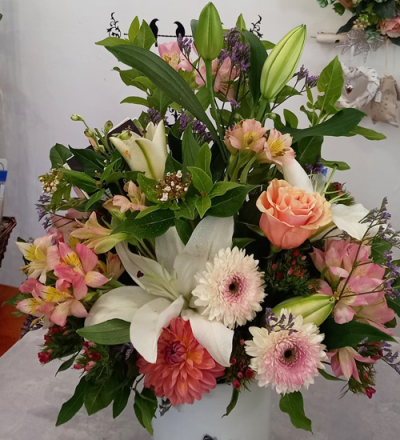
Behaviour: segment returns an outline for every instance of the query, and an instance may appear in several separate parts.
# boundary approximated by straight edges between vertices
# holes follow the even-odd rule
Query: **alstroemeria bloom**
[[[43,290],[45,286],[36,280],[31,278],[26,281],[21,285],[19,289],[21,293],[28,293],[32,295],[32,298],[28,298],[18,302],[16,308],[23,313],[31,315],[38,319],[33,322],[41,321],[46,329],[49,323],[48,318],[54,308],[54,304],[47,303],[43,300],[42,295]]]
[[[239,150],[251,150],[257,152],[262,151],[266,142],[266,138],[264,137],[266,130],[261,124],[260,122],[253,119],[247,119],[241,121],[231,129],[228,129],[225,134],[224,142],[229,151],[233,154],[237,154]]]
[[[39,278],[39,281],[43,283],[46,281],[46,273],[54,269],[54,266],[58,263],[57,256],[57,246],[52,244],[55,234],[48,234],[48,235],[38,238],[32,243],[28,243],[18,242],[16,243],[19,249],[22,253],[25,259],[29,261],[29,263],[20,269],[28,274],[28,278]]]
[[[144,211],[147,207],[145,204],[145,195],[140,189],[134,182],[130,181],[124,185],[124,190],[127,192],[128,198],[121,195],[117,195],[113,197],[112,202],[113,206],[120,207],[120,212],[124,213],[129,210],[133,212],[134,211]]]
[[[61,232],[63,237],[62,241],[66,243],[71,245],[70,240],[70,235],[73,231],[79,227],[79,226],[76,220],[84,220],[89,217],[89,213],[83,213],[78,211],[74,209],[69,209],[63,216],[55,215],[51,215],[52,228],[48,231],[52,233]]]
[[[186,71],[190,72],[194,69],[191,64],[185,57],[182,53],[177,41],[172,41],[174,42],[160,44],[158,47],[160,57],[164,59],[170,66],[176,70],[182,69]]]
[[[120,319],[130,322],[130,339],[136,350],[150,363],[155,363],[157,359],[157,342],[162,332],[163,328],[167,328],[171,320],[179,316],[189,320],[195,339],[208,351],[215,361],[224,366],[229,366],[232,347],[233,331],[224,326],[221,322],[208,320],[195,309],[190,309],[188,303],[192,292],[197,284],[195,275],[205,270],[206,264],[214,258],[220,249],[231,248],[234,222],[232,218],[205,217],[197,226],[186,245],[182,243],[175,228],[171,228],[163,235],[155,239],[155,248],[157,261],[131,253],[126,242],[119,243],[116,248],[125,268],[139,287],[122,287],[109,292],[100,297],[93,306],[85,323],[86,327],[113,319]]]
[[[164,176],[165,164],[168,154],[164,123],[163,119],[156,127],[151,121],[147,126],[145,132],[145,136],[143,137],[131,131],[129,140],[123,140],[117,137],[112,137],[109,139],[122,155],[132,171],[143,171],[147,177],[158,180]]]
[[[337,349],[327,353],[327,354],[331,359],[331,366],[335,376],[337,377],[344,376],[349,380],[352,377],[360,382],[359,374],[357,369],[356,360],[360,362],[367,363],[373,363],[375,362],[372,358],[368,357],[364,357],[359,354],[354,348],[350,347],[345,347],[343,348]]]
[[[88,221],[84,223],[78,222],[81,227],[75,230],[71,233],[71,236],[84,241],[84,243],[88,248],[93,249],[95,253],[100,254],[108,251],[114,247],[118,243],[126,239],[126,234],[122,233],[112,234],[112,230],[100,225],[97,220],[96,213],[92,212]]]
[[[55,275],[61,280],[64,280],[72,284],[75,298],[79,299],[83,299],[86,295],[88,291],[88,287],[96,288],[106,284],[109,280],[99,272],[94,270],[98,263],[98,257],[87,247],[81,244],[77,244],[76,249],[76,253],[69,248],[65,243],[59,243],[59,251],[61,264],[56,266],[54,270]]]
[[[125,270],[122,264],[121,260],[117,254],[113,254],[111,251],[106,254],[106,263],[102,262],[103,261],[98,261],[98,266],[103,274],[107,277],[116,280],[125,272]]]
[[[266,158],[260,160],[260,162],[267,162],[272,163],[278,166],[283,171],[283,166],[289,166],[293,163],[295,156],[295,151],[291,148],[292,142],[292,137],[288,134],[282,134],[277,130],[273,128],[269,132],[267,140],[264,145],[264,149]]]

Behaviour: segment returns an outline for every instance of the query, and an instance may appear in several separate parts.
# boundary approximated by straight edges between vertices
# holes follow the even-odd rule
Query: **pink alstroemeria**
[[[113,254],[111,251],[106,254],[106,263],[99,260],[98,265],[102,273],[109,278],[116,280],[126,271],[122,264],[121,260],[117,254]]]
[[[160,44],[159,47],[159,51],[160,57],[164,59],[171,67],[178,71],[180,69],[190,72],[194,69],[191,64],[185,57],[182,53],[177,41],[172,42]]]
[[[112,200],[112,205],[120,208],[120,212],[124,213],[129,210],[133,212],[134,211],[144,211],[147,207],[145,204],[145,195],[140,189],[134,182],[130,181],[125,184],[124,189],[127,192],[128,198],[124,196],[120,195],[114,196]]]
[[[264,162],[273,163],[280,167],[284,165],[290,165],[294,161],[295,155],[295,151],[291,148],[292,142],[292,137],[288,134],[283,134],[274,128],[269,130],[268,137],[264,145],[265,157],[260,160],[260,162]]]
[[[370,357],[364,357],[359,354],[356,350],[350,347],[345,347],[343,348],[337,349],[327,353],[327,354],[331,359],[331,366],[335,376],[337,377],[344,376],[349,380],[352,377],[360,382],[359,374],[357,369],[356,360],[360,362],[367,363],[372,363],[376,362]]]
[[[69,209],[64,216],[52,215],[51,219],[53,227],[48,232],[55,233],[62,233],[63,239],[57,241],[63,241],[68,244],[70,244],[70,234],[79,227],[79,225],[76,220],[82,220],[88,218],[89,214],[80,212],[74,209]]]
[[[54,272],[58,278],[72,284],[75,298],[79,300],[84,298],[88,291],[88,286],[94,288],[99,287],[107,283],[108,279],[98,271],[94,271],[98,263],[98,258],[95,253],[85,246],[81,244],[77,244],[76,249],[76,253],[69,248],[65,243],[59,243],[59,251],[61,264],[55,267]]]

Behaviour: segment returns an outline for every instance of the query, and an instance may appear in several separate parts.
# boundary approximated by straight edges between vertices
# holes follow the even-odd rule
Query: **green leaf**
[[[86,409],[89,416],[96,413],[101,410],[109,406],[114,398],[115,393],[118,388],[118,383],[114,376],[111,376],[108,380],[104,380],[97,382],[88,382],[85,390],[84,397],[84,404]]]
[[[235,407],[238,401],[239,395],[240,395],[240,391],[237,389],[233,387],[232,388],[232,394],[230,402],[227,407],[226,410],[226,412],[223,417],[228,416],[232,411]]]
[[[216,182],[213,187],[209,195],[212,198],[218,196],[224,195],[226,192],[234,188],[237,188],[241,186],[239,183],[231,182]]]
[[[158,88],[156,89],[155,89],[151,96],[148,96],[148,99],[149,107],[153,108],[157,110],[162,114],[160,115],[165,115],[166,111],[168,107],[172,102],[171,98],[170,98],[163,92]]]
[[[107,47],[108,50],[121,62],[137,69],[145,75],[159,88],[174,101],[191,113],[197,119],[204,122],[214,139],[218,139],[218,135],[211,121],[206,114],[201,104],[190,87],[178,73],[162,59],[157,55],[143,48],[130,45],[128,46],[123,46]]]
[[[369,140],[383,140],[387,138],[384,134],[377,132],[374,130],[363,127],[357,126],[347,135],[349,136],[360,135],[364,137]]]
[[[311,420],[306,417],[304,410],[304,404],[302,394],[298,392],[286,394],[281,396],[280,402],[279,406],[281,411],[288,414],[292,423],[294,427],[308,431],[312,432],[312,424]]]
[[[208,216],[223,217],[229,217],[235,215],[239,211],[243,204],[246,198],[248,192],[252,190],[256,186],[246,185],[241,185],[241,186],[228,191],[224,195],[215,197],[212,200],[212,205],[208,212]]]
[[[394,44],[398,46],[400,46],[400,37],[395,38],[389,37],[389,40]]]
[[[248,31],[241,31],[241,34],[245,36],[250,45],[250,57],[249,80],[249,87],[255,103],[257,103],[261,95],[260,88],[261,73],[265,62],[268,56],[266,49],[263,44],[258,37],[254,34]]]
[[[197,99],[198,99],[202,106],[205,111],[210,105],[210,96],[208,91],[206,87],[201,87],[197,93],[196,94]]]
[[[140,172],[132,171],[121,172],[120,170],[109,175],[105,180],[107,184],[115,182],[120,180],[123,179],[127,181],[137,181],[138,177],[138,176],[142,174]]]
[[[324,344],[328,346],[328,350],[338,349],[349,346],[350,347],[354,347],[361,343],[364,340],[368,338],[369,343],[375,342],[388,341],[395,342],[395,339],[373,326],[355,321],[343,324],[337,324],[332,318],[328,318],[321,326],[321,333],[325,334]]]
[[[209,193],[213,187],[213,183],[211,177],[207,174],[201,169],[193,166],[189,166],[191,167],[188,167],[188,171],[192,174],[192,182],[196,189],[203,195],[205,195]]]
[[[146,91],[148,94],[148,91],[153,92],[156,90],[156,86],[154,85],[150,79],[145,76],[137,76],[135,80],[135,86],[140,88],[140,86],[142,86],[142,90]]]
[[[96,185],[96,180],[82,172],[75,171],[66,169],[60,169],[58,170],[65,174],[66,180],[75,186],[86,192],[91,193],[98,189],[97,183]]]
[[[211,151],[209,146],[206,142],[200,149],[198,152],[195,162],[195,167],[199,168],[202,170],[211,178],[210,163],[211,165]]]
[[[51,148],[50,153],[50,159],[52,168],[56,169],[62,167],[72,155],[71,151],[66,147],[60,144],[57,144]]]
[[[136,217],[136,219],[139,219],[148,215],[151,213],[160,209],[160,205],[154,205],[148,207],[144,210],[140,212],[139,213]]]
[[[120,388],[116,391],[116,393],[114,398],[113,407],[113,417],[114,419],[118,417],[123,411],[127,405],[131,392],[131,387],[129,386],[125,386]]]
[[[121,233],[126,233],[131,236],[136,238],[143,239],[155,238],[164,234],[168,229],[174,225],[175,215],[173,211],[168,209],[164,210],[160,210],[154,211],[142,218],[137,219],[130,217],[126,220],[113,231],[113,234]]]
[[[127,103],[131,104],[142,105],[146,107],[149,107],[149,105],[148,101],[144,98],[140,97],[136,97],[132,96],[133,97],[128,97],[122,100],[121,103]]]
[[[296,154],[296,158],[299,163],[304,166],[307,164],[316,164],[317,160],[321,155],[321,149],[323,141],[323,136],[314,136],[312,137],[308,137],[300,139],[297,145]]]
[[[261,40],[261,42],[266,50],[270,50],[274,48],[275,46],[275,44],[269,41],[265,40]]]
[[[344,381],[344,380],[331,375],[326,372],[325,370],[321,369],[318,368],[319,373],[326,379],[332,381]]]
[[[275,103],[282,103],[289,97],[296,96],[300,95],[300,92],[291,86],[285,85],[275,98]]]
[[[84,395],[87,382],[85,377],[82,377],[74,392],[73,396],[66,402],[62,406],[57,419],[56,426],[59,426],[67,422],[72,419],[75,414],[82,408],[84,401]]]
[[[395,18],[397,15],[397,10],[396,1],[394,0],[387,0],[386,2],[380,3],[374,2],[374,8],[375,12],[380,18],[389,19]]]
[[[211,206],[211,201],[210,197],[206,196],[202,196],[204,197],[198,197],[196,201],[196,207],[198,211],[201,218],[203,218],[205,214]]]
[[[107,47],[111,47],[125,45],[131,45],[131,42],[128,40],[120,38],[114,37],[108,37],[94,44],[99,45]]]
[[[190,23],[193,38],[195,38],[196,33],[198,25],[198,20],[194,19],[192,19]]]
[[[374,237],[374,238],[371,244],[371,257],[375,264],[383,264],[387,261],[386,260],[384,256],[385,252],[390,251],[392,247],[391,243],[378,237]]]
[[[237,20],[236,25],[235,27],[239,30],[241,31],[245,31],[247,28],[246,29],[246,24],[244,19],[243,14],[240,14]]]
[[[133,20],[130,26],[128,33],[129,42],[134,43],[135,39],[139,33],[140,31],[140,25],[139,18],[136,16]]]
[[[336,137],[345,136],[352,131],[365,116],[364,112],[354,109],[342,109],[329,119],[322,123],[306,129],[294,129],[287,127],[282,131],[291,134],[293,138],[293,142],[296,142],[306,137],[319,136],[331,136]]]
[[[193,229],[191,225],[188,220],[180,219],[176,218],[175,222],[175,226],[178,234],[183,243],[186,245],[190,238],[193,231]]]
[[[169,173],[168,172],[172,173],[182,170],[182,164],[173,158],[172,153],[170,152],[167,157],[165,165],[165,173]]]
[[[157,409],[158,403],[153,391],[148,388],[144,388],[141,394],[136,391],[134,406],[134,410],[137,418],[141,425],[153,436],[152,419],[155,417],[155,413]]]
[[[76,330],[78,334],[88,340],[95,343],[105,345],[115,345],[122,344],[130,342],[130,337],[129,333],[130,323],[122,320],[117,319],[113,319],[102,323],[91,326],[80,328],[82,329]]]
[[[62,363],[60,367],[58,369],[56,373],[56,375],[60,372],[65,371],[71,367],[72,367],[73,364],[76,358],[79,353],[76,353],[70,358]]]
[[[298,126],[298,119],[296,115],[292,112],[286,109],[284,109],[283,114],[284,112],[284,116],[286,123],[286,125],[288,125],[293,128],[297,128]]]
[[[156,41],[153,33],[151,29],[145,20],[144,21],[143,19],[141,27],[140,25],[140,30],[134,41],[134,45],[141,48],[149,50]]]
[[[195,138],[192,131],[191,126],[188,126],[185,130],[183,134],[182,143],[182,148],[183,166],[182,171],[185,175],[189,166],[193,166],[195,164],[198,153],[199,153],[200,147]]]
[[[400,317],[400,298],[393,299],[389,297],[386,297],[387,301],[387,305]]]
[[[333,6],[333,8],[337,14],[341,15],[341,16],[345,13],[346,9],[345,8],[342,4],[338,3],[335,3]]]
[[[256,240],[252,238],[233,238],[233,246],[238,248],[241,249],[245,248],[248,244],[252,243]]]
[[[155,187],[158,183],[157,181],[147,177],[143,174],[139,174],[137,178],[137,181],[139,186],[141,190],[146,196],[147,199],[152,202],[156,203],[160,203],[160,201],[158,197],[158,192],[155,188]]]
[[[320,161],[321,164],[327,167],[332,168],[336,167],[335,168],[340,171],[345,171],[351,169],[349,165],[347,163],[340,161],[328,161],[321,158]]]
[[[94,178],[98,173],[103,172],[104,166],[104,156],[90,149],[76,149],[69,147],[74,156],[81,164],[84,172]]]
[[[93,194],[89,199],[86,204],[85,209],[88,213],[93,204],[94,205],[97,202],[101,200],[104,195],[105,191],[106,190],[102,189]]]
[[[324,92],[324,95],[322,97],[320,109],[322,111],[327,110],[331,106],[335,104],[341,95],[344,83],[343,72],[342,66],[340,62],[338,57],[335,57],[333,61],[322,71],[317,83],[317,87],[319,92]]]
[[[196,197],[192,197],[186,198],[184,202],[179,203],[179,208],[175,213],[176,218],[185,218],[191,220],[193,220],[195,216],[195,208],[197,197],[196,195]]]

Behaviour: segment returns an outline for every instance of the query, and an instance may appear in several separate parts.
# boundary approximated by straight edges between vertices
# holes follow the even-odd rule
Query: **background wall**
[[[34,204],[42,192],[37,176],[48,171],[50,164],[48,157],[49,150],[56,142],[82,149],[87,144],[81,124],[70,121],[71,113],[83,114],[90,126],[100,127],[109,119],[116,123],[128,116],[133,117],[139,114],[140,108],[118,103],[132,93],[112,70],[116,63],[114,58],[103,48],[93,44],[104,37],[113,11],[122,31],[126,33],[135,14],[148,21],[158,17],[160,34],[173,34],[175,30],[174,20],[181,21],[189,31],[190,18],[197,18],[206,0],[154,0],[150,1],[116,0],[71,0],[67,1],[41,0],[2,0],[1,12],[4,16],[0,24],[0,85],[2,92],[0,107],[0,156],[9,160],[9,177],[6,190],[5,215],[16,217],[18,222],[0,272],[0,283],[18,286],[23,277],[17,272],[23,260],[13,242],[19,236],[26,238],[44,235],[42,226],[38,223]],[[345,182],[358,201],[370,208],[377,206],[385,195],[389,197],[389,207],[394,217],[394,226],[400,229],[400,203],[398,169],[400,162],[399,129],[379,123],[374,128],[385,133],[388,140],[381,142],[371,142],[359,137],[341,139],[327,138],[324,145],[323,158],[346,161],[353,169],[348,173],[338,173],[338,180]],[[320,9],[315,0],[215,0],[225,26],[233,26],[239,13],[243,12],[247,25],[258,20],[258,13],[263,17],[261,29],[265,39],[276,42],[289,30],[302,23],[308,25],[308,40],[302,61],[312,74],[318,74],[340,51],[332,46],[320,45],[312,38],[319,31],[334,32],[348,19],[336,15],[333,11]],[[387,58],[388,71],[400,82],[400,47],[389,47]],[[366,64],[384,75],[385,49],[381,48],[379,53],[370,53]],[[298,111],[303,98],[292,99],[291,109]],[[363,64],[363,58],[359,56],[352,61],[353,65]],[[373,128],[372,122],[366,118],[362,125]],[[347,63],[349,54],[340,58]],[[306,121],[301,118],[302,126],[306,128]]]

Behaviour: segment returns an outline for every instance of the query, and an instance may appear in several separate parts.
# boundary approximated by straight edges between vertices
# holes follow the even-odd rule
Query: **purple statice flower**
[[[177,41],[180,49],[184,55],[188,58],[190,54],[192,47],[193,41],[191,38],[185,37],[179,37]]]
[[[298,72],[293,75],[298,78],[296,79],[299,81],[301,80],[309,77],[309,73],[308,69],[305,68],[303,64]]]
[[[232,66],[238,69],[242,72],[246,72],[250,66],[250,44],[244,44],[240,39],[240,32],[235,28],[231,28],[228,32],[224,34],[225,49],[223,49],[218,57],[219,62],[221,65],[227,57],[231,57]]]
[[[42,221],[44,219],[46,220],[41,224],[43,225],[45,229],[47,229],[51,222],[50,212],[49,214],[48,206],[51,202],[51,196],[47,194],[42,194],[39,199],[35,206],[36,206],[36,209],[38,217],[38,221]]]
[[[400,374],[400,360],[399,358],[400,356],[399,352],[393,352],[392,347],[390,344],[385,341],[382,341],[381,344],[382,348],[382,352],[381,359],[385,362],[391,367],[399,374]]]
[[[187,127],[193,120],[193,116],[186,114],[188,113],[183,113],[180,118],[179,122],[180,122],[179,130],[183,132]]]
[[[29,331],[36,330],[42,328],[42,324],[38,323],[35,323],[33,326],[32,323],[38,318],[32,315],[28,315],[25,321],[21,330],[20,339],[22,339]]]
[[[193,120],[192,125],[193,132],[197,139],[200,143],[213,141],[212,140],[213,138],[209,132],[207,132],[205,124],[198,120]]]
[[[134,351],[134,347],[133,347],[132,343],[124,343],[126,344],[117,345],[112,347],[113,350],[115,354],[119,354],[123,356],[126,360],[131,356]]]
[[[265,312],[266,327],[269,333],[270,333],[278,329],[281,330],[289,330],[289,334],[298,331],[293,328],[295,323],[294,320],[294,316],[290,313],[288,317],[283,314],[279,317],[272,312],[273,309],[267,308]]]
[[[317,80],[318,82],[319,76],[317,75],[315,76],[307,76],[306,81],[307,86],[311,88],[315,87],[317,84]]]
[[[236,101],[237,100],[231,100],[230,103],[233,109],[236,109],[241,107],[241,103]]]
[[[316,162],[314,165],[310,164],[306,164],[305,166],[310,173],[313,174],[317,174],[322,173],[325,177],[327,174],[328,169],[321,164],[320,161],[320,157],[318,157]]]
[[[153,123],[156,125],[156,124],[160,123],[163,119],[160,112],[157,110],[153,108],[149,108],[147,111],[147,118],[146,118],[148,123],[152,122]]]

